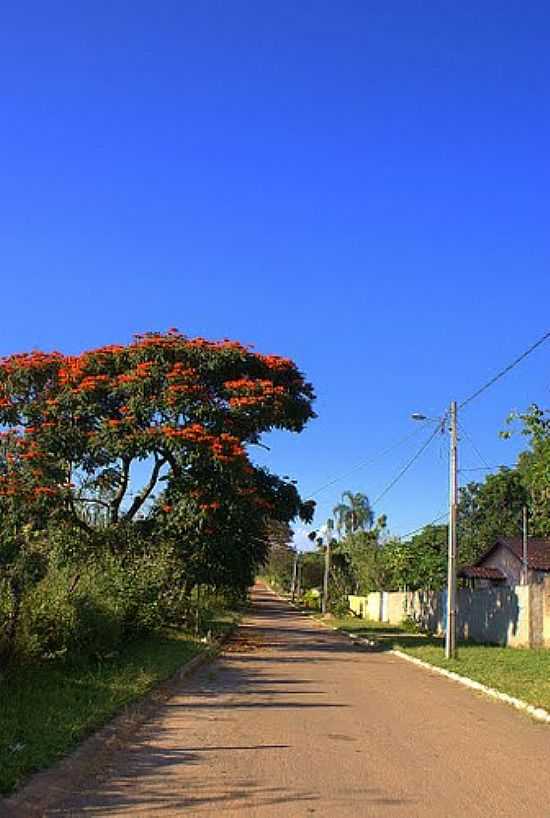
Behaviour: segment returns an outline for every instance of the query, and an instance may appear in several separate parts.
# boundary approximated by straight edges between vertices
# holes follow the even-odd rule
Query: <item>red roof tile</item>
[[[478,566],[467,566],[460,570],[460,576],[466,578],[476,578],[492,580],[506,580],[505,574],[499,569],[490,567]]]
[[[528,538],[527,551],[527,560],[529,568],[535,570],[550,571],[550,538]],[[519,560],[523,560],[523,541],[521,536],[516,537],[502,537],[498,539],[498,542],[506,546],[516,555]]]

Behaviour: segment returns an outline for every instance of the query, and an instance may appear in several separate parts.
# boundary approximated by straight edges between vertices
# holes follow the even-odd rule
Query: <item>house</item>
[[[522,536],[516,537],[499,537],[496,541],[474,564],[461,569],[458,575],[475,588],[497,586],[513,586],[526,582],[530,584],[542,583],[545,577],[550,575],[550,538],[529,538],[527,545],[527,576],[524,578],[523,553],[523,541]]]

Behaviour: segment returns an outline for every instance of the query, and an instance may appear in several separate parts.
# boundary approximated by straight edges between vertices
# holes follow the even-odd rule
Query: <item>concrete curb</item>
[[[429,663],[396,649],[392,649],[386,652],[432,672],[436,673],[496,700],[504,703],[526,713],[534,719],[543,723],[550,724],[550,712],[540,707],[536,707],[527,702],[476,681],[470,678]],[[342,629],[330,625],[312,617],[318,624],[331,629],[361,643],[371,645],[370,640],[365,640]],[[294,604],[270,589],[279,599],[287,602],[296,608]]]
[[[550,713],[543,708],[538,708],[522,700],[485,685],[470,678],[445,669],[429,663],[396,649],[391,649],[388,653],[443,676],[465,686],[482,693],[492,698],[507,704],[521,711],[525,712],[533,718],[543,723],[550,724]]]
[[[50,767],[31,775],[27,782],[13,795],[5,799],[0,799],[0,818],[40,818],[49,807],[77,789],[81,780],[104,767],[115,750],[123,745],[132,735],[155,711],[158,705],[173,695],[177,684],[217,657],[224,645],[235,632],[237,626],[209,647],[192,658],[171,676],[157,685],[143,697],[128,704],[107,723],[82,741],[78,746]]]

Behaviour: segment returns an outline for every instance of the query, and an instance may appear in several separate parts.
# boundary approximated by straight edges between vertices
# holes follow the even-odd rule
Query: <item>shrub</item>
[[[309,589],[303,596],[302,601],[306,608],[316,610],[320,610],[320,603],[321,597],[320,592],[316,589]]]
[[[341,596],[330,602],[330,611],[338,617],[343,617],[349,615],[349,602],[347,596]]]
[[[413,634],[422,632],[418,623],[412,615],[406,615],[400,624],[400,628],[404,631]]]
[[[23,600],[21,621],[17,636],[16,651],[21,658],[55,658],[101,656],[112,651],[120,641],[123,630],[123,624],[112,599],[103,595],[100,582],[94,587],[93,580],[99,578],[91,571],[82,584],[73,589],[74,579],[67,571],[51,569],[42,581]]]

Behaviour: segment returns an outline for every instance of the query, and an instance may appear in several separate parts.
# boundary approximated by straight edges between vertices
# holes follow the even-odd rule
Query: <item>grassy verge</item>
[[[444,643],[442,639],[406,632],[400,628],[350,617],[331,620],[331,624],[349,632],[377,640],[383,647],[399,649],[431,664],[456,672],[540,707],[550,710],[550,650],[521,649],[463,643],[459,644],[458,659],[446,660],[444,654]]]
[[[0,794],[8,795],[31,773],[50,765],[72,748],[83,738],[105,723],[126,704],[143,696],[157,684],[168,678],[194,656],[208,647],[182,631],[168,630],[160,634],[144,637],[131,642],[109,660],[75,665],[50,664],[32,665],[15,668],[0,680]],[[220,636],[232,630],[240,615],[231,612],[220,614],[210,624],[213,635]]]

